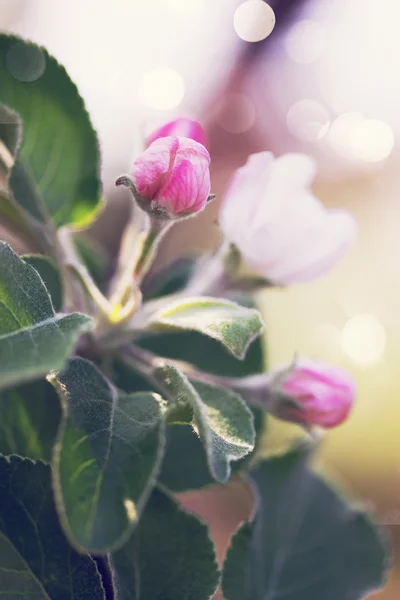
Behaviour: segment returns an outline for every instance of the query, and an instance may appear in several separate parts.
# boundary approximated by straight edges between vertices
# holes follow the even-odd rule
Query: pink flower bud
[[[176,218],[188,216],[201,211],[205,208],[210,192],[210,174],[209,170],[210,158],[208,151],[196,141],[186,138],[174,136],[156,139],[134,162],[132,172],[132,180],[140,197],[142,207],[147,211],[163,218]]]
[[[173,136],[189,138],[196,141],[206,147],[207,145],[207,136],[202,126],[196,121],[185,118],[180,118],[169,122],[157,129],[149,135],[146,141],[146,147],[148,147],[151,143],[160,138]]]
[[[236,171],[223,198],[219,221],[225,237],[240,250],[248,266],[267,280],[278,285],[284,285],[311,280],[323,274],[335,265],[353,243],[356,233],[356,221],[344,210],[327,210],[312,193],[310,187],[316,171],[315,161],[306,155],[288,154],[278,158],[267,152],[251,155],[246,165]]]
[[[301,360],[292,370],[288,369],[286,376],[282,370],[277,377],[282,377],[281,384],[281,390],[294,400],[293,404],[282,399],[282,403],[278,401],[274,411],[275,415],[281,419],[308,426],[316,425],[325,428],[336,427],[346,420],[352,407],[355,396],[355,385],[349,374],[341,369],[310,360]]]

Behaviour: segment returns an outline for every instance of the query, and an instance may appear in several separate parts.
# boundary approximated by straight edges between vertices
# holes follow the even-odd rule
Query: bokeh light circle
[[[274,12],[270,5],[261,0],[247,0],[238,6],[234,14],[234,27],[237,34],[242,40],[249,42],[258,42],[267,38],[272,32],[274,28],[276,20]]]
[[[36,46],[30,45],[22,42],[18,42],[12,46],[7,52],[5,61],[7,69],[12,76],[19,81],[29,83],[37,80],[42,76],[46,68],[46,60],[44,52]]]
[[[285,49],[288,55],[294,62],[298,63],[309,64],[314,62],[319,59],[322,54],[325,47],[325,32],[323,26],[318,22],[308,19],[304,19],[294,24],[287,33],[284,39],[284,43]]]
[[[242,93],[233,92],[226,95],[225,96],[220,103],[217,110],[217,121],[221,127],[230,133],[237,134],[243,133],[247,131],[253,126],[256,117],[256,113],[254,105],[251,99],[246,95]]]
[[[304,99],[292,105],[287,114],[286,123],[289,130],[295,137],[304,142],[315,142],[323,138],[328,133],[330,122],[330,118],[328,110],[321,104],[314,100],[308,99]]]
[[[328,137],[328,141],[333,149],[339,154],[347,159],[368,162],[379,162],[386,159],[391,153],[394,147],[395,141],[393,130],[387,123],[378,119],[373,119],[365,118],[361,113],[343,113],[332,123]]]
[[[361,365],[366,365],[378,362],[384,354],[386,346],[386,331],[375,315],[365,314],[361,314],[353,317],[347,321],[342,331],[341,338],[341,344],[344,351],[353,361]]]
[[[177,107],[184,98],[185,90],[184,80],[180,74],[172,69],[163,67],[154,69],[144,74],[139,82],[138,92],[139,100],[146,106],[156,110],[170,110]]]

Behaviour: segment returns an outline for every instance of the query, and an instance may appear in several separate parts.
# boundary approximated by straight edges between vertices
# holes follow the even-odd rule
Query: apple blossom
[[[356,222],[345,210],[327,210],[311,192],[310,185],[315,175],[316,167],[313,158],[300,154],[287,154],[276,159],[269,151],[250,155],[247,163],[236,171],[223,198],[219,219],[221,228],[227,239],[239,249],[247,265],[271,283],[284,285],[311,280],[323,274],[335,265],[353,243],[356,233]]]
[[[355,385],[349,374],[342,369],[311,360],[302,359],[292,368],[288,368],[286,372],[281,370],[277,376],[280,381],[280,388],[285,395],[294,400],[293,404],[287,401],[277,402],[274,412],[278,418],[309,426],[315,425],[325,428],[336,427],[346,420],[352,407],[355,396]]]
[[[210,174],[209,170],[210,158],[208,151],[200,143],[188,138],[171,136],[157,139],[134,161],[131,175],[141,206],[148,212],[160,218],[172,219],[185,217],[200,212],[205,208],[210,192]]]
[[[189,138],[196,141],[206,147],[207,145],[207,139],[206,134],[202,126],[197,121],[185,118],[179,118],[165,124],[151,133],[146,140],[146,148],[157,139],[164,137],[176,136]]]

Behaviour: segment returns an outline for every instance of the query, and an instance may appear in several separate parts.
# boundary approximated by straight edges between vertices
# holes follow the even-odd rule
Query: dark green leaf
[[[79,231],[77,232],[71,232],[71,238],[74,244],[77,254],[86,267],[96,283],[100,288],[103,287],[110,273],[110,266],[111,260],[108,253],[103,246],[83,231]]]
[[[209,600],[215,593],[219,577],[214,547],[209,537],[207,528],[197,517],[184,511],[168,496],[156,488],[150,498],[138,527],[128,543],[111,557],[111,563],[115,588],[116,600]]]
[[[263,371],[265,367],[263,337],[258,338],[251,344],[244,360],[239,361],[218,342],[197,332],[183,332],[171,332],[146,336],[135,342],[140,346],[161,356],[191,363],[203,371],[222,376],[235,376],[239,377]]]
[[[2,225],[19,237],[27,244],[32,251],[41,250],[46,253],[51,251],[51,226],[47,223],[45,218],[39,220],[23,208],[22,204],[17,202],[8,188],[8,180],[15,163],[15,157],[22,139],[22,125],[21,120],[17,113],[4,105],[0,103],[0,184],[1,188],[0,197],[0,218]]]
[[[51,484],[50,467],[14,456],[9,458],[0,457],[0,596],[6,600],[104,600],[104,592],[96,565],[88,555],[79,555],[68,544],[59,525],[53,502]]]
[[[161,270],[157,272],[151,272],[145,279],[142,286],[142,291],[144,300],[155,298],[176,293],[183,288],[194,271],[198,259],[187,257],[178,259]]]
[[[202,371],[222,376],[243,377],[247,375],[264,371],[266,364],[266,353],[264,336],[259,336],[250,346],[244,359],[239,361],[218,342],[213,339],[193,331],[178,331],[144,336],[134,342],[160,356],[184,361],[192,364]],[[241,296],[237,301],[242,304],[249,305],[250,309],[255,307],[248,296]]]
[[[350,508],[325,482],[311,471],[307,465],[309,452],[303,448],[292,451],[285,456],[264,461],[252,474],[258,505],[255,520],[242,526],[234,537],[224,565],[223,582],[224,599],[233,600],[357,600],[382,586],[385,580],[388,560],[386,544],[381,533],[373,524],[364,512]]]
[[[194,298],[176,302],[157,312],[150,317],[147,327],[155,331],[184,330],[196,331],[212,338],[220,342],[238,359],[243,359],[249,346],[254,339],[260,335],[263,325],[259,312],[254,309],[249,309],[227,300],[210,298]]]
[[[100,197],[98,170],[99,157],[97,139],[82,100],[63,67],[42,48],[17,37],[1,34],[0,39],[0,101],[18,113],[23,123],[23,135],[15,166],[11,175],[10,184],[15,200],[38,221],[46,221],[46,212],[52,216],[57,225],[87,223],[98,209]]]
[[[210,473],[207,461],[207,456],[203,444],[191,425],[168,425],[166,429],[166,450],[161,472],[159,477],[159,481],[174,492],[182,492],[201,488],[216,482]]]
[[[4,309],[4,314],[9,313],[13,319],[13,325],[0,319],[0,335],[9,333],[38,324],[55,316],[51,300],[41,278],[35,270],[21,259],[6,243],[0,241],[0,306]]]
[[[175,402],[186,403],[193,409],[193,425],[201,440],[206,452],[209,469],[215,480],[225,482],[229,479],[231,471],[230,462],[246,456],[254,448],[255,436],[252,413],[246,405],[238,395],[224,388],[198,381],[189,381],[187,377],[174,366],[165,364],[155,370],[155,378],[165,390],[166,394]]]
[[[51,461],[52,451],[61,417],[60,404],[56,393],[50,384],[45,381],[39,381],[8,390],[0,391],[0,453],[4,455],[15,454],[33,459],[41,459],[47,462]]]
[[[54,477],[57,503],[62,522],[69,538],[79,548],[86,548],[93,552],[102,553],[118,547],[127,540],[135,526],[157,476],[162,458],[164,443],[163,401],[156,394],[144,393],[118,396],[116,391],[91,362],[77,358],[70,361],[66,370],[52,379],[62,401],[64,416],[60,430],[54,464]]]
[[[85,315],[75,313],[65,316],[57,315],[52,318],[27,328],[5,335],[0,336],[0,389],[6,387],[42,377],[51,371],[61,369],[72,352],[79,336],[90,325],[90,318]],[[2,316],[0,311],[0,320]]]
[[[21,121],[17,114],[8,107],[0,104],[0,160],[7,172],[11,165],[11,161],[17,152],[22,136],[22,128]],[[6,154],[1,146],[3,143],[7,152]]]
[[[0,242],[0,388],[22,383],[28,380],[38,378],[62,367],[74,348],[80,333],[90,326],[90,318],[85,315],[74,313],[67,315],[55,315],[51,299],[41,278],[35,269],[22,260],[7,244]]]
[[[25,262],[33,267],[40,275],[51,298],[54,309],[57,313],[61,311],[63,302],[63,286],[60,275],[53,261],[48,257],[41,255],[23,255],[22,257]]]
[[[47,251],[48,247],[43,239],[41,227],[37,228],[30,221],[29,215],[23,214],[22,210],[14,200],[11,195],[2,190],[0,192],[0,218],[2,226],[7,230],[11,232],[26,243],[32,251]]]
[[[203,445],[191,425],[167,425],[166,434],[167,441],[165,455],[159,479],[161,483],[173,491],[178,492],[200,489],[216,482],[210,473],[207,461],[207,456]],[[264,428],[264,413],[256,409],[252,409],[256,434],[256,446],[253,452],[239,460],[231,462],[232,473],[236,473],[247,468],[248,464],[256,451],[258,436]]]

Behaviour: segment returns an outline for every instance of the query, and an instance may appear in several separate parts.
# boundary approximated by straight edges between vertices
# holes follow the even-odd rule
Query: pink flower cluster
[[[247,163],[234,174],[222,200],[219,222],[224,237],[238,250],[247,266],[271,284],[286,285],[311,280],[322,275],[335,265],[353,243],[356,233],[356,225],[353,219],[345,210],[327,210],[313,194],[310,187],[315,176],[316,166],[312,158],[299,154],[289,154],[276,158],[269,151],[251,155]],[[147,141],[148,147],[134,163],[131,177],[142,204],[150,213],[156,211],[170,219],[186,217],[204,210],[210,195],[210,155],[205,147],[206,139],[204,130],[197,122],[186,119],[179,119],[165,125],[151,134]],[[307,426],[316,425],[327,428],[336,426],[346,419],[354,401],[354,384],[347,374],[335,368],[311,362],[301,361],[284,379],[281,392],[294,400],[293,404],[282,402],[276,413],[278,417]]]
[[[311,280],[325,273],[338,262],[353,243],[357,228],[354,220],[345,210],[327,210],[313,194],[310,188],[316,169],[315,162],[309,156],[298,154],[288,154],[276,159],[270,152],[261,152],[250,157],[246,165],[237,170],[228,186],[222,201],[219,221],[224,237],[238,248],[248,266],[259,275],[275,285],[287,285]],[[197,122],[186,119],[179,119],[163,126],[149,136],[147,149],[134,163],[132,170],[132,180],[142,200],[149,205],[149,210],[160,209],[171,219],[198,213],[205,208],[210,192],[209,153],[205,147],[206,139],[204,130]]]

